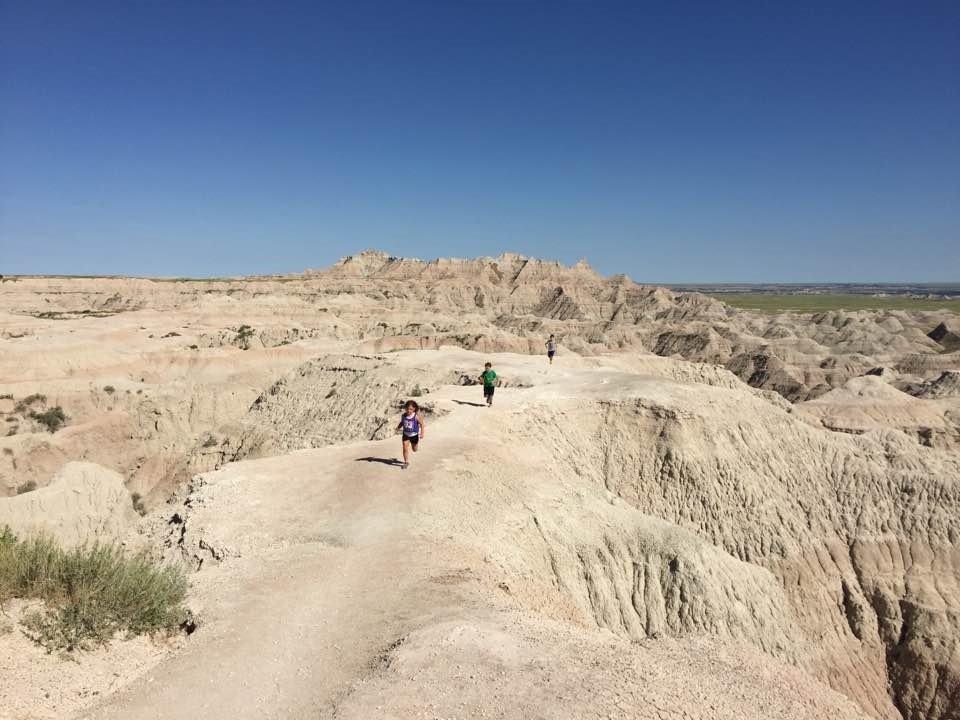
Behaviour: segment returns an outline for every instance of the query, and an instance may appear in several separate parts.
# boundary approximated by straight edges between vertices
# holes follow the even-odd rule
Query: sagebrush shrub
[[[60,406],[47,409],[43,413],[31,412],[29,417],[45,427],[49,432],[54,433],[58,431],[66,422],[66,417],[64,412]]]
[[[49,536],[37,535],[21,540],[6,527],[0,530],[0,602],[13,598],[44,600],[45,609],[29,614],[23,622],[27,635],[50,650],[68,650],[85,649],[108,643],[118,632],[129,636],[174,630],[187,616],[183,604],[187,588],[186,578],[179,567],[161,564],[144,554],[127,555],[119,546],[107,544],[84,545],[66,550]]]

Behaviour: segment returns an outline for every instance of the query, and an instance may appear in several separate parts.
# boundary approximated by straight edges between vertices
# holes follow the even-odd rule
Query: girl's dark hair
[[[415,411],[419,411],[419,406],[417,402],[411,399],[405,402],[403,407],[405,409],[411,406],[413,407]]]

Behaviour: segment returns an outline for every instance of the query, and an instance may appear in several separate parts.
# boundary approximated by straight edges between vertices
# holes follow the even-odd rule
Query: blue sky
[[[508,250],[572,262],[583,256],[605,273],[624,272],[641,281],[960,281],[960,4],[953,2],[450,2],[63,2],[0,0],[0,273],[211,275],[299,271],[372,247],[414,257],[493,255]]]

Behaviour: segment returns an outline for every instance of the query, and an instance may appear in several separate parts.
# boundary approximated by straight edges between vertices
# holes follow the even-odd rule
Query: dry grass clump
[[[40,393],[34,393],[21,399],[15,403],[12,413],[5,418],[7,422],[14,423],[18,422],[17,416],[30,419],[40,424],[50,432],[55,433],[65,425],[67,418],[63,409],[59,406],[47,408],[40,411],[34,409],[35,406],[45,407],[48,398]],[[8,429],[7,436],[16,435],[19,429],[19,424]],[[7,395],[3,399],[13,399],[13,395]]]
[[[66,417],[64,412],[60,406],[56,406],[39,413],[35,412],[30,412],[30,418],[42,425],[51,433],[57,432],[66,422]]]
[[[187,616],[183,604],[188,585],[181,568],[160,564],[143,554],[128,555],[116,545],[96,544],[65,549],[49,536],[37,535],[20,540],[7,526],[0,530],[0,603],[13,598],[43,600],[45,608],[26,616],[23,622],[27,635],[49,650],[67,650],[87,649],[108,643],[118,632],[131,636],[175,630]]]
[[[33,393],[23,398],[17,402],[14,408],[14,412],[20,414],[24,414],[36,403],[44,404],[46,401],[46,396],[40,393]]]

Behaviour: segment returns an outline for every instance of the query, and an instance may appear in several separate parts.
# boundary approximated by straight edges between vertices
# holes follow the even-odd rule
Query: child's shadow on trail
[[[402,461],[392,458],[387,458],[369,456],[358,458],[354,461],[378,462],[387,465],[399,467],[403,465]]]
[[[485,403],[480,403],[465,401],[458,400],[454,399],[453,402],[460,405],[464,405],[476,407],[485,407]]]

